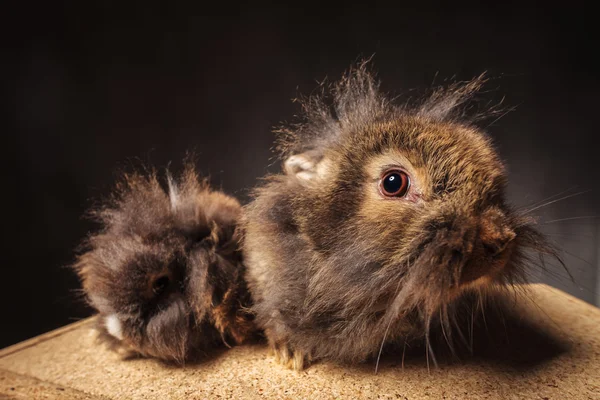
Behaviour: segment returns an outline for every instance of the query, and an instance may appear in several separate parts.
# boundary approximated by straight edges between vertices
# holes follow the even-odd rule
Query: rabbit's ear
[[[294,154],[287,158],[284,163],[284,170],[287,175],[294,176],[303,184],[309,185],[324,178],[328,174],[330,164],[327,158],[326,159],[320,151],[313,150],[298,154]]]

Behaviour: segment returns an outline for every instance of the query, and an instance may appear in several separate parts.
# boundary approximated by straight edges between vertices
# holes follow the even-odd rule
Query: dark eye
[[[169,286],[170,282],[170,278],[167,276],[160,276],[153,282],[152,289],[154,294],[158,296],[159,296],[165,292]]]
[[[387,197],[402,197],[406,195],[410,186],[410,180],[407,174],[400,170],[391,170],[383,173],[380,183],[380,190],[383,195]]]

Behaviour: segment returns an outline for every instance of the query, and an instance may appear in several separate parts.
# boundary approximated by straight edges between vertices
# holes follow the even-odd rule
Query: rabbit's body
[[[333,88],[333,110],[319,98],[312,98],[304,104],[306,121],[285,131],[282,143],[285,173],[269,177],[265,185],[256,190],[254,201],[247,206],[244,224],[244,252],[247,268],[247,283],[253,298],[257,324],[263,329],[278,358],[293,369],[301,369],[311,358],[356,362],[377,354],[383,344],[425,337],[432,323],[440,323],[450,330],[454,301],[469,289],[480,290],[522,280],[523,249],[542,246],[530,220],[514,214],[504,201],[506,178],[504,166],[483,132],[455,116],[459,105],[481,85],[480,79],[438,92],[415,108],[394,106],[380,93],[371,75],[361,65]]]
[[[208,350],[222,341],[242,342],[255,331],[251,316],[243,308],[251,306],[243,277],[244,267],[238,245],[236,227],[241,214],[241,206],[235,199],[219,192],[211,191],[207,184],[199,180],[192,167],[188,166],[178,181],[169,178],[169,193],[164,192],[154,172],[146,176],[138,174],[126,175],[107,205],[93,212],[103,227],[87,239],[87,251],[80,255],[74,267],[80,276],[85,293],[91,305],[100,312],[100,328],[107,338],[119,348],[146,356],[181,362]]]

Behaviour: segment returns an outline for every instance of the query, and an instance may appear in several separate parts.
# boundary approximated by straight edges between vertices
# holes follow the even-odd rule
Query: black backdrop
[[[495,78],[492,96],[518,108],[488,128],[511,170],[510,197],[521,206],[567,189],[591,191],[540,210],[547,219],[598,215],[596,117],[598,83],[597,42],[592,32],[593,12],[572,2],[560,9],[536,8],[499,2],[487,7],[398,2],[395,8],[371,5],[278,9],[261,9],[224,3],[221,10],[234,16],[210,16],[200,1],[167,5],[148,1],[139,3],[111,2],[60,4],[53,2],[25,3],[4,12],[2,84],[6,115],[3,120],[4,188],[2,195],[5,213],[3,250],[1,347],[86,316],[90,311],[76,298],[77,279],[65,266],[73,261],[73,249],[94,225],[80,217],[86,208],[110,189],[116,170],[144,161],[164,168],[170,160],[176,165],[188,149],[196,149],[200,171],[210,175],[213,183],[246,201],[248,189],[270,168],[271,126],[292,118],[297,109],[290,99],[315,88],[317,79],[336,78],[357,58],[372,55],[385,91],[397,92],[413,88],[425,88],[450,76],[466,80],[486,70]],[[548,232],[570,252],[564,256],[576,279],[576,284],[548,273],[534,272],[532,276],[563,288],[594,303],[598,240],[596,219],[588,218],[550,225]]]

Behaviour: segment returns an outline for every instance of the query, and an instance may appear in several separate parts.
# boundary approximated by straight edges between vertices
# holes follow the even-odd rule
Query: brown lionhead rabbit
[[[454,307],[465,292],[473,291],[476,295],[523,280],[526,249],[553,254],[533,226],[534,221],[510,209],[505,200],[506,172],[503,164],[486,135],[465,116],[463,104],[482,86],[483,78],[442,88],[414,106],[394,104],[379,91],[378,84],[363,64],[353,69],[339,82],[331,87],[330,96],[314,96],[303,102],[304,120],[283,130],[279,148],[284,164],[284,173],[268,177],[267,182],[256,190],[254,200],[244,209],[244,250],[247,284],[253,299],[257,324],[263,329],[279,361],[295,369],[302,369],[309,360],[326,359],[347,362],[358,362],[378,354],[383,344],[428,337],[430,328],[435,325],[451,329]]]
[[[99,313],[100,330],[118,349],[180,363],[213,348],[220,342],[241,343],[255,331],[251,315],[245,310],[251,304],[243,278],[244,271],[236,227],[241,214],[241,207],[237,200],[220,192],[211,191],[206,182],[200,181],[192,165],[188,165],[177,181],[167,174],[168,192],[163,190],[155,171],[145,175],[138,173],[126,174],[117,186],[109,202],[91,213],[102,224],[101,229],[85,240],[86,251],[80,255],[74,267],[80,278],[88,301]]]

